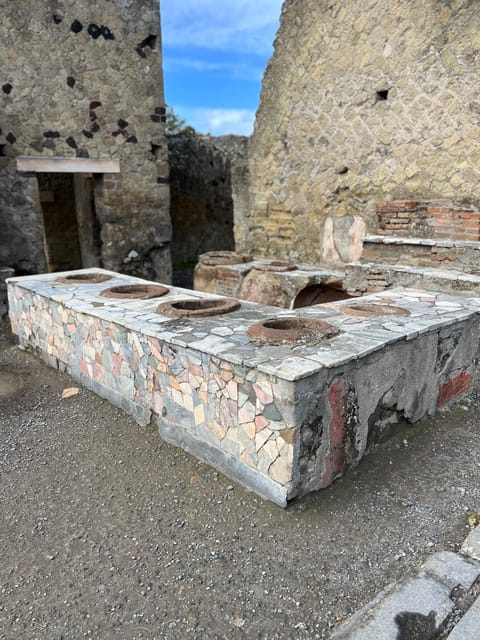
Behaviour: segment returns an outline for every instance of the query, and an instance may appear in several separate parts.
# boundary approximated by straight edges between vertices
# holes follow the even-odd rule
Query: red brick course
[[[423,237],[462,240],[471,240],[476,241],[480,240],[480,213],[473,207],[459,206],[448,200],[415,201],[405,200],[397,200],[386,202],[375,202],[379,225],[378,234]]]

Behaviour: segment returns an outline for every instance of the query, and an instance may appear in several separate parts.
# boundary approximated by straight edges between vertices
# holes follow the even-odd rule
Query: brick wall
[[[480,213],[475,206],[458,205],[450,200],[431,200],[427,201],[396,200],[390,201],[375,202],[375,206],[378,218],[378,234],[458,240],[469,240],[476,241],[480,240]]]

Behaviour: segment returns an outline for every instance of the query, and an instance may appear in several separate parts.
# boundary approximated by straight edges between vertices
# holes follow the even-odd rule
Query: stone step
[[[479,640],[480,636],[480,595],[464,616],[448,636],[448,640]]]
[[[344,289],[348,292],[367,293],[373,293],[393,287],[404,287],[434,291],[441,291],[478,297],[480,293],[480,276],[455,269],[448,269],[433,267],[406,265],[395,263],[367,263],[347,265],[345,270]]]
[[[451,552],[441,552],[432,555],[415,574],[389,586],[372,601],[354,615],[331,635],[331,640],[393,640],[397,638],[418,638],[423,640],[432,639],[454,608],[454,604],[449,595],[453,588],[459,585],[468,590],[480,575],[480,563]]]
[[[476,241],[437,240],[430,238],[406,237],[379,235],[368,235],[364,237],[362,261],[367,262],[383,263],[446,268],[451,268],[470,273],[480,273],[480,242]]]

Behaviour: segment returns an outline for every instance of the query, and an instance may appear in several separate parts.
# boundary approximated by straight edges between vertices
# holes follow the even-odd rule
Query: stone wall
[[[159,6],[157,0],[90,0],[43,0],[33,3],[28,0],[4,2],[0,27],[0,192],[0,264],[14,267],[20,274],[46,270],[46,259],[43,247],[45,233],[42,208],[42,194],[35,174],[19,174],[16,165],[17,156],[63,157],[119,160],[120,174],[94,175],[94,222],[98,227],[96,264],[169,281],[171,272],[169,249],[171,230],[169,215],[168,158],[164,130],[165,113],[160,36]]]
[[[232,168],[245,162],[247,138],[238,136],[226,136],[220,137],[175,135],[168,138],[170,169],[172,236],[172,263],[176,264],[197,261],[199,254],[214,250],[230,250],[234,248],[233,216]]]
[[[6,280],[14,275],[13,269],[8,268],[0,267],[0,321],[7,319],[8,313],[8,296]]]
[[[251,203],[248,246],[255,255],[294,259],[312,263],[351,260],[359,255],[358,249],[362,234],[377,229],[375,201],[449,199],[466,207],[478,207],[480,200],[480,103],[477,90],[480,53],[480,33],[478,29],[478,3],[473,0],[442,2],[435,0],[359,0],[332,2],[324,0],[285,0],[274,55],[264,75],[261,102],[250,147]]]

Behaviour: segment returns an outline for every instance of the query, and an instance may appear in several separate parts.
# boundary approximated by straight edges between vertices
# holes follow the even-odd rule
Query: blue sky
[[[166,102],[177,114],[200,132],[216,135],[231,133],[247,135],[251,134],[255,114],[258,104],[262,76],[267,62],[273,52],[272,45],[279,22],[282,0],[160,0],[161,10]]]

